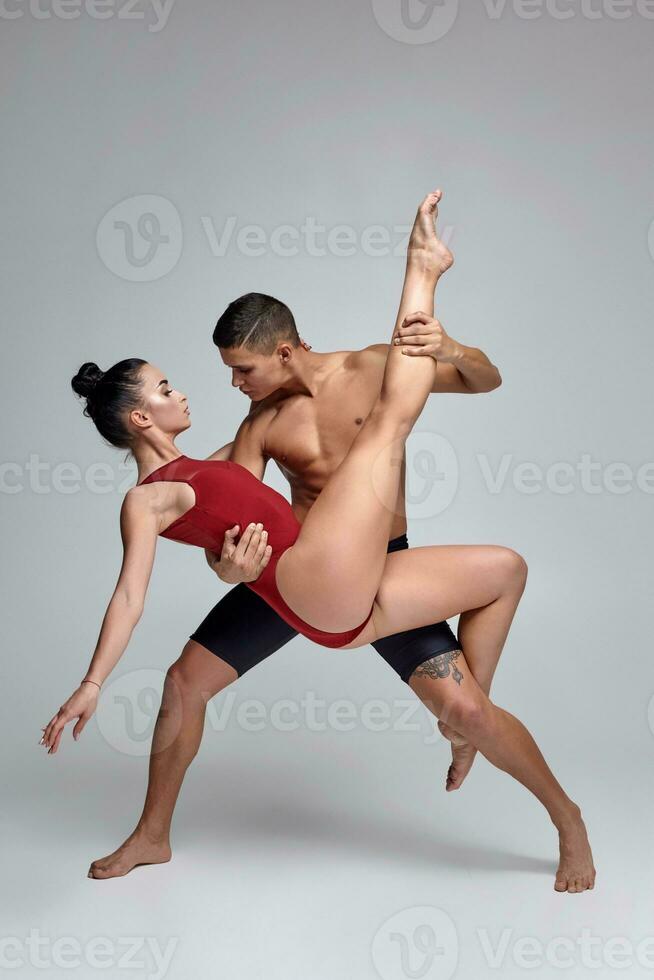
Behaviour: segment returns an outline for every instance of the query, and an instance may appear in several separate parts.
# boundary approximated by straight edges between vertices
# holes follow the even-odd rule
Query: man
[[[278,300],[263,294],[248,294],[232,303],[218,321],[212,338],[224,363],[232,372],[232,381],[253,403],[233,442],[217,451],[212,458],[228,459],[236,446],[239,461],[262,479],[268,459],[273,459],[290,482],[292,507],[301,523],[332,473],[342,460],[380,392],[388,345],[378,343],[362,350],[316,353],[299,337],[291,310]],[[228,531],[221,556],[208,554],[208,561],[224,582],[240,583],[223,597],[191,636],[178,661],[169,668],[152,745],[148,791],[142,816],[135,831],[115,853],[91,864],[90,877],[124,875],[137,864],[170,860],[169,830],[174,806],[186,770],[196,753],[202,736],[206,703],[214,695],[294,637],[296,632],[243,583],[257,578],[269,558],[263,526]],[[461,613],[457,639],[445,621],[377,641],[374,648],[435,714],[434,703],[443,704],[442,688],[435,695],[435,687],[451,674],[457,682],[453,698],[459,711],[467,698],[455,662],[462,650],[476,682],[487,695],[512,620],[526,583],[526,565],[512,549],[484,549],[484,573],[496,588],[496,598],[485,607]],[[409,356],[433,356],[438,362],[434,391],[466,394],[488,392],[501,385],[500,373],[481,350],[463,345],[448,335],[433,314],[435,285],[454,260],[435,233],[433,217],[419,211],[409,247],[406,278],[395,334]],[[449,716],[447,699],[438,727],[452,742],[452,761],[446,778],[446,790],[459,789],[473,762],[477,750],[442,721]],[[407,547],[405,506],[402,492],[395,508],[389,551]],[[407,296],[415,296],[416,277],[420,277],[424,308],[420,315],[408,318]],[[480,574],[475,547],[469,547],[470,574]]]

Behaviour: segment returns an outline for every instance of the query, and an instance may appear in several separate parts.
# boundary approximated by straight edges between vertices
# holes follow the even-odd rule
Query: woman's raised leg
[[[387,544],[400,482],[402,457],[406,439],[435,383],[436,361],[432,358],[406,357],[390,343],[380,396],[342,463],[336,469],[307,516],[295,545],[282,556],[276,570],[276,581],[283,598],[298,615],[319,629],[337,633],[357,626],[368,613],[382,576],[387,554]],[[435,223],[441,191],[432,192],[419,207],[409,245],[407,265],[398,323],[410,312],[433,310],[433,293],[440,274],[452,263],[452,256],[436,236]]]

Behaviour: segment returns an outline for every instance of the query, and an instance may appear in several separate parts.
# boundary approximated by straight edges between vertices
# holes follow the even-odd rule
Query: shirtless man
[[[239,462],[262,479],[268,459],[273,458],[290,483],[293,510],[301,523],[327,480],[340,463],[380,391],[388,345],[377,344],[358,351],[315,353],[298,335],[292,314],[283,303],[262,294],[249,294],[232,303],[218,321],[213,338],[224,364],[232,370],[232,382],[253,402],[233,441],[209,458],[228,459],[236,449]],[[256,579],[267,562],[265,528],[258,526],[228,531],[221,555],[207,554],[208,561],[223,581],[239,584],[223,597],[191,636],[179,659],[169,668],[152,743],[148,789],[144,809],[136,829],[115,853],[92,863],[88,876],[101,878],[127,874],[135,865],[170,860],[169,832],[174,808],[185,772],[200,747],[207,701],[298,634],[243,582]],[[438,728],[452,742],[452,761],[446,777],[446,790],[459,789],[473,762],[477,749],[445,722],[471,710],[474,699],[455,662],[462,655],[473,679],[487,696],[497,664],[526,581],[526,563],[512,549],[469,546],[465,555],[472,575],[485,574],[493,584],[496,597],[489,605],[461,613],[457,639],[445,621],[380,640],[372,645],[439,719]],[[499,372],[482,351],[453,340],[433,316],[435,285],[454,259],[435,233],[433,213],[419,210],[409,247],[406,278],[395,332],[409,356],[432,356],[439,362],[433,392],[476,393],[491,391],[502,383]],[[568,827],[558,828],[561,858],[554,887],[559,891],[580,891],[593,886],[595,873],[581,815],[572,809]],[[404,499],[402,494],[396,503],[389,552],[408,547]],[[543,778],[553,778],[527,730],[525,752],[536,770],[544,766]],[[406,304],[421,295],[422,312],[415,314]],[[539,796],[537,780],[526,780],[512,772]]]

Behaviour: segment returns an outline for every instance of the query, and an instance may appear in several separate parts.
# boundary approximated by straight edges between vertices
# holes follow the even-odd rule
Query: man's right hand
[[[227,584],[235,584],[256,581],[268,564],[272,553],[272,547],[266,543],[268,535],[261,524],[249,524],[236,544],[236,538],[239,532],[239,524],[226,531],[221,554],[205,549],[205,554],[209,565],[221,580]]]

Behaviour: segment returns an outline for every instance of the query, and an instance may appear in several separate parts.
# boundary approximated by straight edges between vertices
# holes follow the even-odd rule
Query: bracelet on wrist
[[[91,683],[96,685],[100,689],[101,689],[101,685],[94,681],[90,679],[84,679],[79,683]]]

